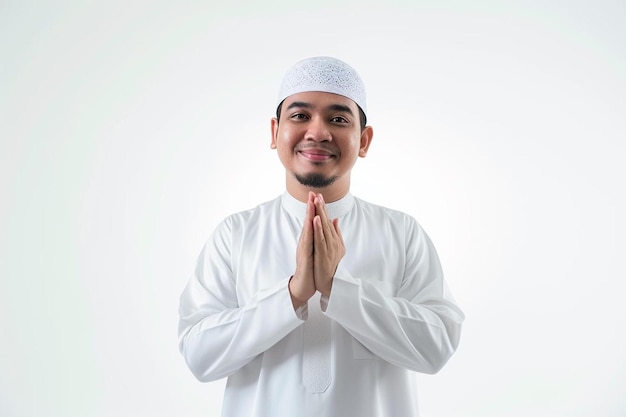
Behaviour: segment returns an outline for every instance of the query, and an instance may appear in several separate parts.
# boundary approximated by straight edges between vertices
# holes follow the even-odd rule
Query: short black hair
[[[364,130],[367,124],[367,121],[366,116],[361,107],[357,105],[357,107],[359,111],[359,117],[361,130]],[[283,101],[278,106],[276,110],[276,117],[279,122],[280,119],[280,115],[282,107]]]

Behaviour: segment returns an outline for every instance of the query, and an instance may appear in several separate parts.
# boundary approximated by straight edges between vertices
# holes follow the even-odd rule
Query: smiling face
[[[340,95],[322,92],[304,92],[288,96],[281,105],[280,123],[276,118],[272,119],[272,137],[271,148],[277,149],[279,157],[286,170],[287,191],[296,198],[306,202],[309,190],[323,193],[327,202],[335,201],[346,195],[350,186],[350,172],[357,158],[366,156],[374,131],[368,126],[361,130],[358,106],[350,99]]]

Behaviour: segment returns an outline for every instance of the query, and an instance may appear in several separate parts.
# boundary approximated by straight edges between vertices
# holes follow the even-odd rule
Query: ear
[[[370,126],[366,126],[361,133],[360,143],[359,156],[362,158],[366,156],[370,145],[373,138],[373,128]]]
[[[272,134],[271,142],[271,146],[270,144],[271,149],[277,149],[277,141],[278,127],[279,123],[277,117],[276,119],[275,117],[271,119],[271,136]]]

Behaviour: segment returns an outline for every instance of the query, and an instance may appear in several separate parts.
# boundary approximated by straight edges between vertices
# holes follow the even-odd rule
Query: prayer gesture
[[[331,290],[333,277],[340,261],[345,254],[345,247],[337,219],[331,220],[328,215],[325,203],[321,194],[309,192],[309,196],[303,228],[298,244],[296,256],[296,271],[289,284],[289,288],[295,309],[304,304],[315,294],[316,290],[328,297]]]

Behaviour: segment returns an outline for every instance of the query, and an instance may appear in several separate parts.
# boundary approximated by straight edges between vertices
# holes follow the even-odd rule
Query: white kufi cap
[[[357,72],[344,62],[334,58],[321,56],[306,59],[299,62],[289,69],[282,81],[278,98],[277,106],[281,104],[284,99],[294,94],[304,92],[317,91],[338,94],[353,100],[366,114],[366,98],[364,84]]]

